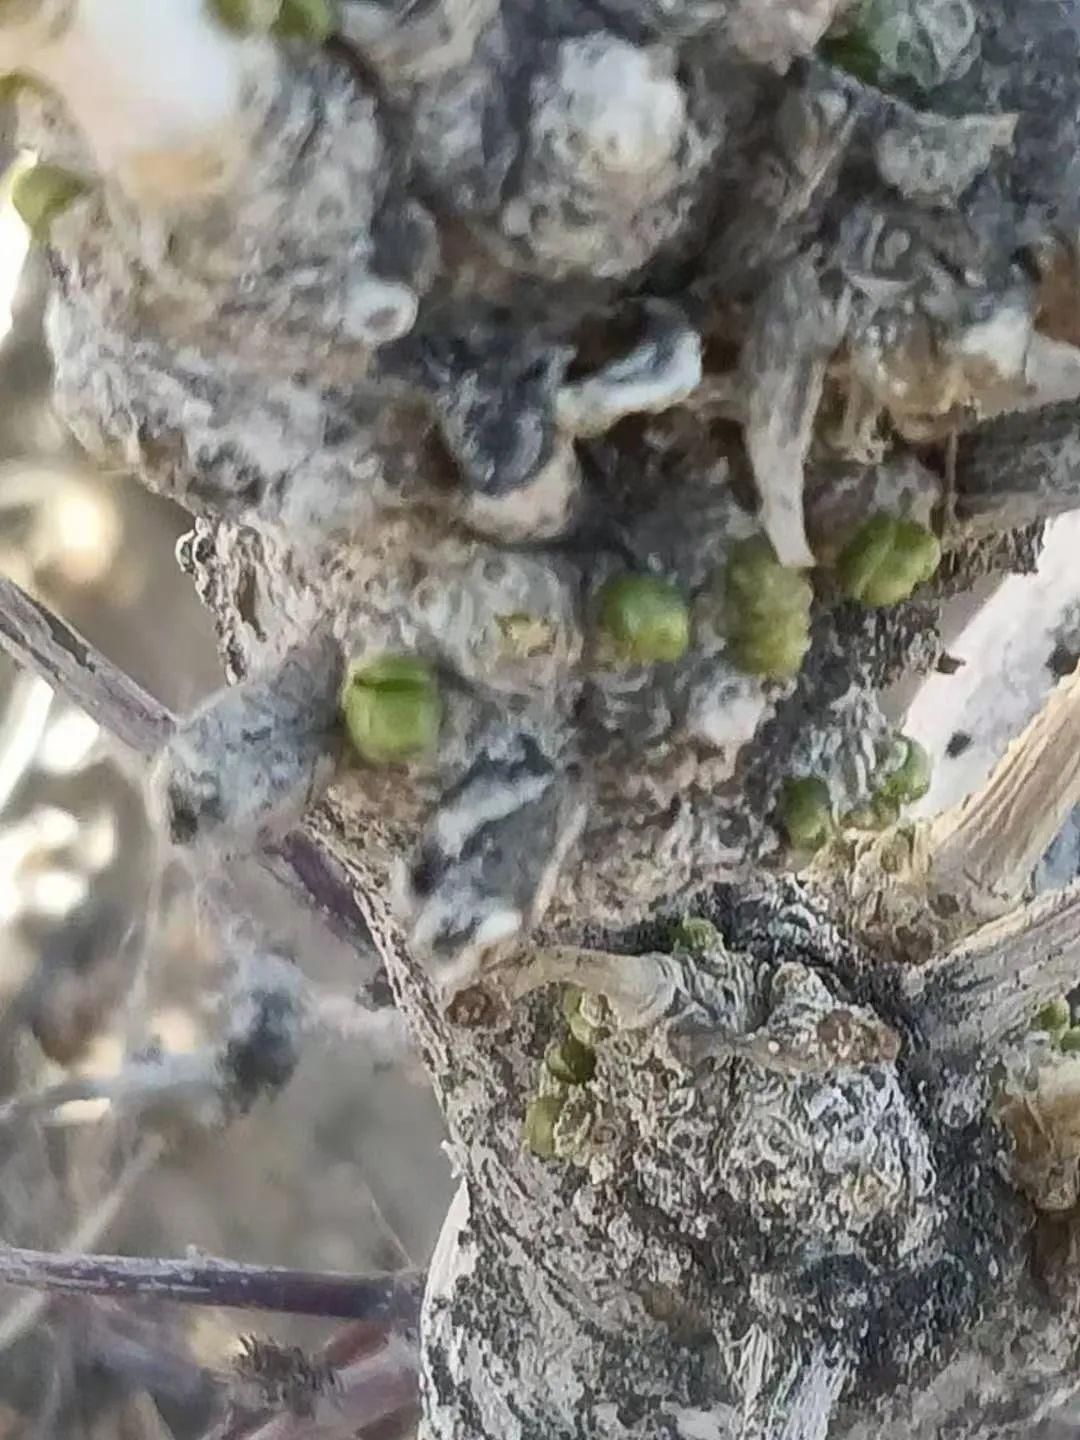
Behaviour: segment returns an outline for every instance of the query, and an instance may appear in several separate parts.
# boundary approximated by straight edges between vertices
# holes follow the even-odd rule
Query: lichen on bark
[[[224,30],[197,0],[160,0],[183,58],[140,140],[155,25],[137,2],[39,0],[0,18],[0,57],[39,82],[19,95],[24,137],[91,182],[49,226],[50,330],[60,406],[84,443],[195,513],[180,559],[215,615],[231,690],[179,727],[158,767],[175,840],[232,850],[299,824],[348,876],[444,1106],[462,1186],[432,1266],[422,1330],[426,1440],[581,1436],[813,1440],[832,1435],[1017,1434],[1071,1391],[1072,1313],[1037,1288],[1026,1241],[1039,1202],[1008,1183],[1009,1128],[992,1102],[1002,1034],[941,1019],[948,986],[909,983],[909,961],[963,968],[950,925],[916,953],[892,922],[885,943],[819,867],[815,892],[780,877],[791,860],[779,813],[789,780],[820,780],[838,827],[876,794],[896,744],[881,692],[937,661],[942,603],[986,571],[1031,565],[1043,516],[1070,505],[1074,417],[1059,351],[1054,407],[1038,408],[1046,254],[1073,242],[1080,6],[911,0],[878,44],[878,86],[843,69],[844,39],[872,40],[882,7],[801,0],[342,2],[335,39],[322,49]],[[341,676],[352,661],[391,679],[404,660],[438,693],[439,741],[387,766],[348,752],[337,711]],[[582,984],[602,1014],[591,1077],[551,1080],[551,1159],[523,1147],[525,1115],[565,1024],[557,984]],[[611,631],[611,593],[631,607],[662,593],[675,623],[655,655]],[[880,578],[877,609],[846,599],[837,561],[850,555]],[[714,922],[719,938],[694,950],[672,933],[688,909]],[[79,54],[110,60],[108,97],[73,65]],[[913,831],[859,843],[879,860]],[[1008,987],[995,984],[979,972],[989,1015]]]

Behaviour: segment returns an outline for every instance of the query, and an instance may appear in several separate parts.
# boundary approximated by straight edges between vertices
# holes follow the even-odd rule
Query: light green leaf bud
[[[90,185],[84,178],[62,167],[46,163],[40,163],[16,172],[11,183],[10,196],[12,205],[36,241],[46,242],[53,221],[77,199],[88,191]]]
[[[825,782],[815,776],[788,780],[784,786],[781,808],[784,827],[791,843],[798,849],[808,851],[818,850],[831,836],[835,828],[829,791]]]
[[[1033,1024],[1034,1028],[1054,1034],[1061,1034],[1070,1028],[1072,1021],[1071,1009],[1065,996],[1058,996],[1041,1007],[1036,1013]]]
[[[932,760],[927,750],[918,742],[906,736],[901,736],[899,742],[902,752],[900,763],[888,773],[880,788],[880,794],[901,804],[913,803],[923,798],[929,791],[932,778]]]
[[[237,34],[266,33],[278,22],[282,9],[282,0],[209,0],[210,11],[221,24]]]
[[[684,655],[690,644],[690,619],[688,607],[677,588],[656,576],[625,574],[612,578],[602,589],[599,599],[599,623],[602,630],[613,643],[617,657],[625,662],[640,664],[676,661]]]
[[[712,922],[701,916],[688,915],[679,922],[672,937],[673,948],[686,950],[692,953],[703,954],[721,947],[722,943],[720,933]]]
[[[323,44],[333,32],[335,20],[334,10],[329,0],[282,0],[280,14],[273,28],[278,38],[302,40],[312,44]]]
[[[436,748],[442,716],[442,703],[434,671],[424,660],[415,657],[387,655],[371,662],[364,662],[349,669],[342,692],[342,711],[349,738],[362,758],[375,765],[403,763],[431,753]]]
[[[533,1098],[527,1106],[524,1127],[524,1142],[534,1154],[543,1159],[552,1159],[555,1154],[555,1142],[554,1137],[555,1125],[562,1110],[564,1102],[562,1098],[554,1095],[547,1095]]]
[[[810,644],[810,613],[813,596],[812,586],[800,572],[781,565],[766,537],[758,536],[735,545],[726,568],[725,587],[727,632],[733,659],[744,672],[784,680],[797,674]]]
[[[843,550],[837,564],[837,579],[844,594],[868,606],[881,607],[896,604],[910,597],[917,587],[931,578],[938,568],[941,558],[941,543],[928,529],[914,521],[878,514],[864,524]]]
[[[545,1055],[545,1064],[555,1078],[568,1085],[578,1085],[588,1083],[595,1073],[596,1061],[595,1052],[571,1034],[567,1034],[562,1040],[551,1045]]]

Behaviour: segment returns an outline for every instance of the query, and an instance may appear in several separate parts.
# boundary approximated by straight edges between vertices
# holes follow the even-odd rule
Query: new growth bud
[[[827,784],[816,776],[789,780],[785,785],[781,807],[783,823],[791,844],[800,850],[814,852],[832,836],[834,825],[831,800]]]
[[[599,623],[602,631],[612,641],[617,658],[627,663],[642,664],[676,661],[684,655],[690,643],[690,620],[687,605],[675,587],[655,576],[626,574],[615,577],[604,586],[599,597]]]
[[[88,191],[90,185],[84,178],[69,170],[53,164],[40,163],[28,168],[18,168],[10,183],[10,197],[12,205],[29,230],[33,239],[39,243],[47,242],[53,221],[75,201]]]
[[[737,544],[730,558],[725,579],[727,630],[735,663],[747,673],[784,680],[797,674],[810,644],[810,614],[813,592],[809,582],[798,571],[782,566],[764,535]]]
[[[1071,1025],[1071,1009],[1067,999],[1062,995],[1046,1003],[1035,1015],[1034,1028],[1056,1035],[1063,1034]]]
[[[893,605],[909,598],[918,586],[929,580],[937,570],[941,559],[941,543],[927,528],[913,521],[880,514],[870,519],[856,534],[843,551],[837,565],[837,577],[843,594],[872,608]]]
[[[901,736],[899,742],[901,755],[899,764],[889,772],[878,792],[883,798],[894,801],[901,805],[915,803],[927,794],[931,784],[933,768],[930,755],[920,743],[906,736]]]
[[[329,0],[282,0],[279,17],[273,28],[276,35],[283,39],[297,39],[313,44],[321,44],[328,39],[334,28],[334,12]]]
[[[430,665],[418,657],[387,655],[371,662],[364,662],[350,668],[343,687],[341,704],[347,732],[354,747],[363,759],[373,765],[402,764],[432,753],[437,744],[442,715],[442,703],[435,674]]]

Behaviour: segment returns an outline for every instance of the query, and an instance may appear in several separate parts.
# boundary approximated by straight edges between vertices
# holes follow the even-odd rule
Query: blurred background
[[[290,1083],[229,1122],[153,1127],[153,1144],[137,1106],[63,1096],[106,1089],[141,1060],[193,1056],[214,1048],[229,1020],[221,998],[229,963],[218,934],[198,920],[200,880],[165,853],[145,812],[144,765],[39,680],[0,656],[0,1243],[30,1247],[181,1257],[193,1250],[253,1263],[362,1272],[426,1264],[453,1189],[439,1119],[424,1080],[407,1052],[349,1031],[349,998],[376,974],[374,956],[357,956],[251,871],[239,888],[339,1022],[305,1033]],[[46,267],[9,206],[0,212],[0,570],[57,611],[164,704],[182,714],[222,682],[211,626],[173,552],[190,519],[124,475],[95,472],[66,435],[50,406],[50,366],[41,331]],[[0,1440],[187,1440],[212,1430],[232,1362],[252,1335],[318,1350],[334,1323],[82,1297],[40,1300],[0,1286]]]

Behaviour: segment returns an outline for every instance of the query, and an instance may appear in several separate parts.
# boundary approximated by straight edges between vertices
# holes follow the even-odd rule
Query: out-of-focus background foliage
[[[0,1109],[0,1243],[181,1257],[190,1249],[257,1263],[362,1271],[426,1263],[453,1186],[433,1102],[413,1063],[374,1054],[361,1039],[308,1036],[295,1074],[283,1093],[221,1130],[186,1129],[149,1153],[138,1124],[96,1099],[14,1116]],[[219,939],[198,920],[200,877],[166,853],[146,812],[143,766],[44,684],[0,656],[0,1107],[70,1079],[111,1076],[150,1047],[185,1053],[208,1043],[221,1023]],[[173,553],[189,518],[121,474],[99,474],[78,451],[51,408],[49,363],[42,332],[47,258],[32,248],[17,217],[6,207],[0,220],[0,570],[51,605],[161,701],[181,713],[221,682],[211,626]],[[202,1435],[212,1415],[205,1370],[224,1374],[248,1334],[318,1347],[331,1324],[79,1297],[39,1303],[0,1287],[0,1440],[159,1440]],[[250,874],[246,892],[268,927],[326,992],[344,997],[371,978],[375,961],[354,954]]]

